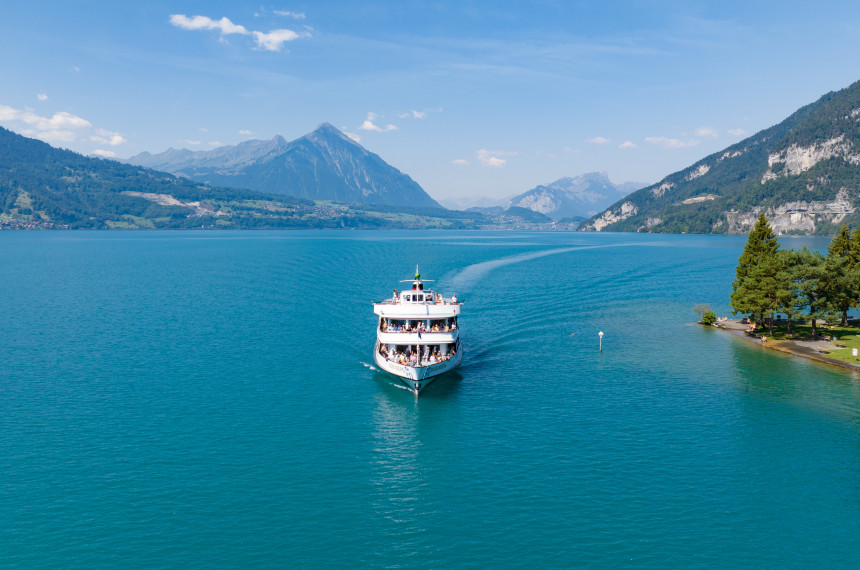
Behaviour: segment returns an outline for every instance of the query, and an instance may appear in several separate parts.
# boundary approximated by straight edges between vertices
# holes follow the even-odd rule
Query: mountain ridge
[[[278,195],[285,195],[314,200],[330,200],[352,203],[445,209],[424,191],[417,182],[362,146],[329,123],[322,123],[317,129],[289,142],[279,135],[268,141],[246,141],[238,145],[206,151],[177,151],[173,149],[158,154],[142,153],[129,158],[125,162],[155,168],[205,184],[241,188]]]
[[[816,101],[800,108],[781,122],[701,159],[691,165],[621,199],[583,223],[579,229],[586,231],[634,231],[680,233],[747,233],[760,213],[764,213],[778,233],[811,234],[831,233],[843,222],[856,224],[860,221],[860,80],[843,89],[825,94]]]
[[[539,185],[510,199],[507,208],[515,206],[527,208],[545,215],[555,220],[580,217],[586,218],[599,212],[631,192],[630,188],[631,184],[637,189],[642,186],[635,183],[626,183],[618,185],[611,182],[606,172],[590,172],[574,177],[564,177],[545,185]]]

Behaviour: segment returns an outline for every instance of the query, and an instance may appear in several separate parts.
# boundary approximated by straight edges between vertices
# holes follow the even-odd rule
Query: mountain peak
[[[360,147],[361,145],[328,122],[324,122],[317,127],[314,131],[305,136],[315,139],[328,139],[335,138],[343,140]]]
[[[415,181],[387,163],[377,155],[369,151],[328,122],[324,122],[313,131],[289,143],[279,136],[267,141],[253,140],[209,151],[181,151],[188,154],[167,153],[151,156],[142,154],[128,159],[129,163],[150,167],[211,185],[241,188],[273,194],[281,194],[310,199],[331,200],[342,202],[435,208],[442,208]]]
[[[524,207],[544,214],[555,219],[570,217],[588,217],[600,211],[627,194],[629,190],[623,185],[617,185],[611,182],[606,172],[591,172],[574,177],[564,177],[545,185],[539,185],[532,189],[511,199],[508,207]]]

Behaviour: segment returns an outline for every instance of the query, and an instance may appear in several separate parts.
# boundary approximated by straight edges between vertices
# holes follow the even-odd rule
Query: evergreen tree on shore
[[[738,261],[731,299],[731,303],[734,313],[751,313],[755,321],[760,322],[767,316],[773,316],[778,309],[790,296],[790,280],[787,270],[787,259],[785,255],[778,255],[779,243],[765,216],[761,214],[754,228],[750,233],[743,252]],[[770,322],[772,334],[773,317]]]
[[[806,313],[811,322],[813,339],[817,336],[817,319],[823,318],[831,312],[825,287],[827,270],[825,255],[819,251],[811,251],[805,247],[800,250],[792,252],[794,261],[790,272],[796,310]]]
[[[826,291],[833,309],[842,314],[841,326],[847,326],[848,310],[860,301],[860,285],[858,277],[858,258],[860,258],[860,245],[853,239],[844,223],[830,243],[826,260]]]

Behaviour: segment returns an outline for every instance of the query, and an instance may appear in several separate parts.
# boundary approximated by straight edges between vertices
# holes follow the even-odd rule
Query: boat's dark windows
[[[423,295],[418,295],[417,298],[418,301],[423,301],[424,297]]]
[[[405,295],[405,299],[406,301],[410,301],[411,299],[411,295]]]

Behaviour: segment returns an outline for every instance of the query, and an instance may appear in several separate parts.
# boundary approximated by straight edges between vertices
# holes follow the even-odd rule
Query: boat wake
[[[460,293],[471,291],[472,287],[482,280],[484,276],[492,270],[503,266],[531,260],[546,256],[576,251],[609,247],[616,247],[627,244],[611,244],[612,245],[577,246],[529,252],[474,264],[466,267],[453,276],[445,280],[446,288]]]
[[[361,362],[362,365],[369,369],[374,371],[378,371],[379,369],[369,363]]]

